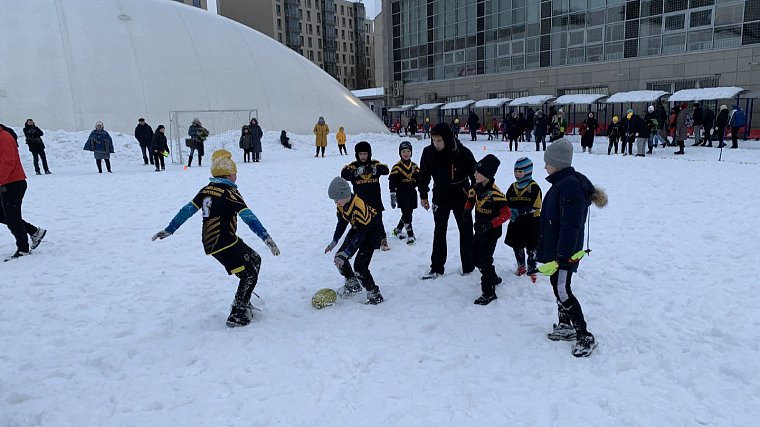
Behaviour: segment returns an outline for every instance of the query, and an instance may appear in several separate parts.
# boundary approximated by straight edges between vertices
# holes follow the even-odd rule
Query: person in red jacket
[[[27,188],[26,176],[22,167],[16,142],[11,134],[0,128],[0,223],[5,224],[14,236],[16,240],[17,250],[12,256],[4,261],[30,254],[32,249],[37,247],[46,234],[46,230],[32,225],[22,218],[21,209],[24,194]],[[27,235],[31,235],[31,248],[28,240]]]

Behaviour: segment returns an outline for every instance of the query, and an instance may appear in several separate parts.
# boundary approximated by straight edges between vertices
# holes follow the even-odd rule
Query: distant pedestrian
[[[164,158],[169,155],[169,149],[166,136],[165,135],[165,129],[164,125],[159,125],[154,134],[152,142],[152,157],[156,172],[163,171],[165,170],[165,162]]]
[[[314,157],[319,157],[320,151],[323,158],[325,155],[325,148],[327,144],[327,136],[329,133],[329,128],[322,116],[320,116],[316,125],[314,126],[313,131],[315,135],[315,139],[316,153]]]
[[[138,124],[134,131],[134,135],[140,146],[144,162],[144,165],[154,164],[151,145],[152,143],[154,132],[150,125],[147,124],[144,118],[138,118]]]
[[[105,130],[102,122],[98,121],[94,129],[89,136],[87,141],[84,146],[84,150],[93,152],[99,174],[102,173],[102,162],[104,159],[108,173],[112,173],[110,158],[110,154],[114,153],[114,149],[112,139],[109,133]]]
[[[39,160],[42,159],[42,164],[45,174],[51,174],[48,165],[45,152],[45,146],[41,137],[44,135],[43,131],[37,127],[32,119],[27,119],[23,130],[29,150],[32,153],[35,171],[37,175],[41,175],[41,172],[39,164]]]

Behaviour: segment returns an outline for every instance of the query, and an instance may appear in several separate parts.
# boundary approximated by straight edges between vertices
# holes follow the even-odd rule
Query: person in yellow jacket
[[[342,156],[342,154],[348,155],[347,150],[345,146],[346,140],[346,136],[343,127],[340,127],[339,130],[336,135],[337,145],[338,143],[339,152]]]
[[[329,133],[329,128],[325,122],[324,117],[320,116],[318,121],[313,130],[316,137],[316,152],[315,157],[318,157],[321,149],[322,158],[325,154],[325,148],[327,144],[327,136]]]

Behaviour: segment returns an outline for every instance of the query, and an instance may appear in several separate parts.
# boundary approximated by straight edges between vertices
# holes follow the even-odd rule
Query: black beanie
[[[399,146],[399,155],[401,155],[401,151],[405,149],[407,149],[411,151],[409,152],[413,152],[413,148],[412,144],[408,141],[402,141]]]
[[[355,145],[355,155],[358,162],[359,160],[358,153],[363,152],[369,153],[368,154],[367,162],[368,161],[372,158],[372,152],[370,143],[366,141],[361,141],[356,144]]]
[[[495,156],[491,154],[488,154],[475,165],[475,171],[486,177],[490,180],[493,180],[500,164],[499,159]]]

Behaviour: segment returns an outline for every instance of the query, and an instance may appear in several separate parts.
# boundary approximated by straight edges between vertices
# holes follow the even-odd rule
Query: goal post
[[[202,126],[209,131],[209,135],[204,144],[204,149],[208,157],[217,149],[225,149],[234,153],[238,145],[242,127],[249,124],[252,118],[258,118],[257,109],[245,109],[243,110],[198,110],[170,111],[170,119],[169,134],[171,159],[172,163],[183,164],[186,160],[190,150],[185,144],[185,140],[188,136],[188,130],[194,119],[199,119]]]

